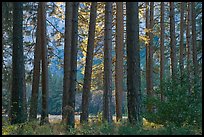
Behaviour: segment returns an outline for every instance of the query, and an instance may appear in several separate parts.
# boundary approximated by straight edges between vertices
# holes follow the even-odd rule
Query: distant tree
[[[23,46],[23,32],[22,34],[23,26],[23,3],[21,2],[16,2],[14,3],[13,4],[13,44],[12,63],[12,83],[11,102],[11,112],[10,116],[11,124],[14,124],[26,122],[27,118],[26,93],[25,76],[25,72]]]
[[[62,121],[66,123],[67,123],[67,119],[65,119],[67,115],[68,99],[69,101],[68,94],[70,86],[70,80],[71,62],[71,50],[72,32],[72,13],[73,3],[71,2],[66,2],[65,21],[65,38],[64,55],[64,75],[63,84],[63,88],[62,111]]]
[[[112,2],[106,2],[105,5],[105,25],[104,42],[104,86],[103,103],[103,121],[107,121],[109,123],[113,122],[112,121],[112,112],[111,108],[112,96],[112,17]]]
[[[67,116],[68,122],[67,121],[68,126],[75,128],[74,127],[75,123],[74,119],[75,103],[76,84],[76,80],[77,64],[77,58],[78,40],[78,14],[79,2],[74,2],[73,4],[72,21],[72,33],[71,50],[71,64],[70,81],[70,88],[68,94],[68,112]]]
[[[194,83],[194,88],[196,84],[196,80],[198,75],[197,71],[198,73],[198,67],[197,54],[196,39],[196,13],[195,6],[195,2],[191,2],[191,11],[192,27],[192,48],[193,54],[192,52],[193,58],[193,67],[194,81],[193,79]],[[196,90],[195,88],[194,90]]]
[[[176,54],[176,46],[175,31],[175,19],[174,15],[175,16],[174,10],[175,6],[174,8],[174,2],[170,2],[170,48],[171,52],[170,50],[171,66],[170,64],[171,69],[171,73],[173,81],[176,79],[177,66],[176,63],[177,65]]]
[[[162,82],[164,81],[164,33],[165,29],[164,22],[164,2],[161,2],[161,17],[160,21],[161,19],[160,24],[161,29],[160,36],[161,34],[160,39],[160,83],[161,97],[161,101],[165,100],[164,99],[163,92],[164,88],[163,90],[163,86]]]
[[[191,37],[190,33],[191,27],[190,28],[191,24],[191,7],[190,9],[191,4],[190,3],[192,2],[187,2],[187,10],[186,25],[187,23],[186,28],[186,50],[187,54],[186,52],[187,56],[187,75],[189,83],[191,82],[190,77],[190,73],[191,75],[190,71],[191,67],[190,68],[191,64],[191,43],[190,39],[191,41],[190,37]],[[189,94],[191,90],[190,91],[191,87],[190,89],[190,84],[189,84],[188,88]]]
[[[147,73],[150,74],[146,77],[148,78],[147,85],[147,93],[148,97],[152,97],[153,95],[153,34],[154,18],[154,2],[150,2],[150,14],[149,29],[150,33],[149,31],[149,36],[150,42],[148,48],[147,46],[149,54],[147,54],[148,56],[148,63],[147,61],[148,69],[146,70],[150,71]],[[154,111],[152,109],[152,105],[150,104],[147,109],[148,109],[149,113],[150,112]]]
[[[150,84],[149,80],[150,80],[149,76],[150,77],[149,59],[150,41],[149,43],[150,38],[149,34],[150,30],[150,17],[149,6],[149,2],[144,3],[146,4],[146,14],[145,12],[146,16],[145,14],[146,18],[146,25],[145,23],[146,27],[146,35],[147,39],[146,43],[145,47],[146,45],[146,86],[147,96],[150,96],[151,92],[150,94],[150,87],[149,82]],[[151,110],[151,106],[149,105],[147,105],[147,111],[150,111]]]
[[[184,46],[183,42],[184,44],[183,40],[184,41],[183,37],[184,39],[183,33],[184,35],[184,26],[183,28],[184,24],[184,2],[181,2],[180,5],[181,6],[180,9],[180,15],[181,13],[180,20],[180,61],[179,66],[180,64],[181,79],[181,83],[183,79],[183,75],[184,63],[184,59],[183,61],[184,55]]]
[[[140,67],[140,54],[139,35],[139,19],[138,14],[139,10],[138,6],[138,2],[127,2],[126,4],[127,28],[127,92],[128,112],[128,121],[133,124],[142,122],[141,121],[141,86]]]
[[[82,112],[80,118],[80,122],[88,122],[89,108],[90,97],[91,81],[92,67],[93,57],[94,47],[95,29],[96,24],[97,8],[97,2],[92,2],[91,7],[90,16],[88,40],[87,50],[86,59],[85,72],[83,88],[82,101]]]
[[[41,16],[42,18],[40,20],[42,24],[41,25],[40,27],[41,31],[41,45],[42,51],[41,49],[42,55],[42,105],[41,120],[41,124],[44,124],[49,122],[48,115],[48,65],[47,50],[46,33],[46,12],[45,10],[46,2],[41,2],[39,3]]]

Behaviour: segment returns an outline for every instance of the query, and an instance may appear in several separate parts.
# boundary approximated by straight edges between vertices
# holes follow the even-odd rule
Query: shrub
[[[162,85],[164,87],[164,91],[163,92],[165,97],[164,101],[160,101],[160,92],[161,94],[160,88],[155,89],[154,92],[156,96],[148,98],[146,98],[146,100],[145,104],[151,104],[156,108],[154,112],[152,113],[145,112],[145,117],[149,120],[166,126],[170,123],[172,123],[179,127],[190,125],[194,125],[198,127],[200,127],[202,123],[201,124],[202,118],[202,105],[201,90],[199,85],[198,87],[198,85],[193,88],[191,88],[191,92],[188,91],[189,84],[190,84],[188,80],[187,81],[187,76],[183,76],[183,82],[182,82],[178,79],[173,81],[170,79],[165,80]]]

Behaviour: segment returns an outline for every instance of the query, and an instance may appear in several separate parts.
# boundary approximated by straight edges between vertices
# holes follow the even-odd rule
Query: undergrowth
[[[85,124],[81,124],[77,123],[75,128],[71,128],[67,130],[64,125],[59,122],[57,123],[51,123],[44,125],[40,125],[38,121],[28,122],[21,124],[10,125],[4,121],[3,120],[4,123],[2,127],[2,134],[5,135],[189,135],[202,134],[202,130],[189,126],[182,127],[178,127],[174,124],[170,124],[166,126],[161,125],[150,122],[143,118],[143,125],[139,126],[137,125],[133,125],[129,124],[125,119],[121,122],[113,122],[112,124],[108,124],[107,122],[104,123],[99,121],[91,122]],[[80,121],[76,121],[76,123],[78,122]]]

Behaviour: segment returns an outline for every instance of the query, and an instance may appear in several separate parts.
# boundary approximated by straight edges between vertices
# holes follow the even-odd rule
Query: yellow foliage
[[[142,18],[144,14],[144,10],[143,9],[139,9],[139,18]]]
[[[62,36],[61,33],[57,32],[55,36],[55,40],[57,41],[57,40],[61,39]]]
[[[11,134],[11,132],[16,130],[17,128],[17,126],[11,125],[5,125],[7,126],[2,126],[2,135],[7,135]]]
[[[65,3],[63,2],[55,2],[57,6],[60,6]]]
[[[143,125],[145,129],[149,129],[156,128],[157,129],[163,127],[163,125],[154,123],[152,122],[150,122],[144,118],[143,119]]]
[[[144,44],[148,44],[150,40],[149,37],[145,36],[139,36],[139,40],[140,39],[146,43]]]

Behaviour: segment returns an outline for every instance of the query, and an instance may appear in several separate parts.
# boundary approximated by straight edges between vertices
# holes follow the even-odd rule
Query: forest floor
[[[62,115],[49,115],[49,122],[52,123],[57,123],[61,121],[62,119]],[[75,115],[75,119],[76,121],[80,121],[80,115]],[[89,116],[90,119],[97,118],[96,116]],[[113,120],[115,121],[116,120],[116,116],[113,116]],[[37,115],[37,118],[40,119],[41,115]],[[127,119],[127,116],[123,116],[123,119]]]
[[[93,116],[89,118],[89,123],[87,124],[80,124],[80,116],[78,115],[75,116],[75,128],[70,128],[68,131],[65,127],[61,122],[61,115],[49,115],[49,124],[47,124],[39,126],[39,121],[29,122],[24,123],[22,124],[10,125],[3,120],[2,127],[2,134],[5,135],[193,135],[197,134],[198,135],[202,135],[202,129],[197,129],[190,126],[188,127],[177,127],[174,125],[169,125],[165,127],[162,125],[147,121],[144,117],[143,120],[143,124],[140,126],[133,125],[128,124],[127,119],[125,116],[121,122],[116,122],[114,119],[112,124],[104,123],[102,121],[100,117],[95,117]],[[40,116],[37,117],[40,118]]]

